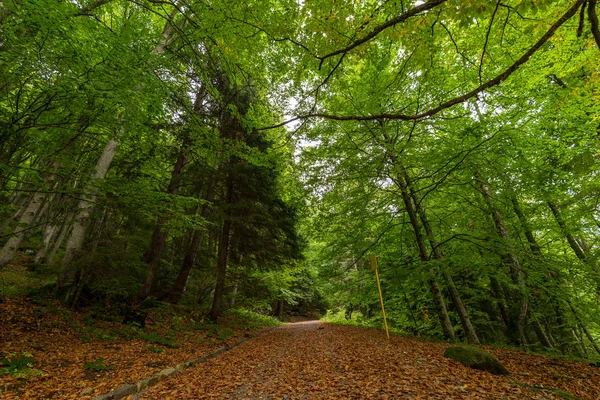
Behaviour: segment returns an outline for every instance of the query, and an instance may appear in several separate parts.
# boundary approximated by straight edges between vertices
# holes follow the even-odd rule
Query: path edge
[[[271,327],[255,336],[242,339],[230,345],[227,345],[199,358],[187,360],[172,367],[166,368],[151,376],[142,378],[133,383],[124,384],[104,394],[93,397],[92,400],[115,400],[140,393],[157,384],[166,378],[174,375],[189,368],[202,364],[248,341],[263,336],[277,327]]]

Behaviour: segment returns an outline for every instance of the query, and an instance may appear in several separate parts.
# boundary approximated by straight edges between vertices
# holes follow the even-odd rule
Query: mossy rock
[[[475,347],[467,346],[448,347],[444,353],[445,357],[455,360],[466,366],[471,368],[489,372],[496,375],[506,375],[511,374],[498,360],[485,350]]]

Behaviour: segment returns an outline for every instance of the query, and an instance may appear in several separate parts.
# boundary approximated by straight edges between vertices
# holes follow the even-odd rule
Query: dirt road
[[[499,377],[467,368],[441,356],[448,344],[403,337],[393,337],[389,342],[382,331],[357,327],[333,325],[315,321],[285,325],[194,368],[168,378],[141,395],[139,399],[355,399],[559,399],[556,387],[584,399],[597,399],[600,392],[600,369],[577,363],[528,355],[515,350],[491,350],[514,373],[507,377]]]

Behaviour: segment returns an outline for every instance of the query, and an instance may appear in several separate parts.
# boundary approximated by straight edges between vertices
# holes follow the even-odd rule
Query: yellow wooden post
[[[390,338],[389,334],[389,330],[386,317],[383,298],[382,296],[382,292],[379,278],[377,264],[377,260],[375,255],[371,255],[370,259],[372,268],[375,272],[379,295],[383,318],[386,332],[386,335],[388,339]]]

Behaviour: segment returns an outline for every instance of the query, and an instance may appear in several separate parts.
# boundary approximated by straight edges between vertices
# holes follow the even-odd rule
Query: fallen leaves
[[[228,343],[234,343],[250,333],[241,327],[228,329],[232,332],[225,341],[214,337],[214,333],[203,330],[190,331],[184,330],[176,331],[175,341],[181,345],[177,348],[169,348],[160,344],[154,345],[163,348],[160,353],[151,352],[148,341],[137,338],[130,340],[120,337],[103,340],[98,338],[86,338],[86,343],[82,342],[82,334],[73,330],[74,322],[81,322],[82,314],[75,314],[71,316],[75,321],[66,320],[64,312],[54,304],[41,307],[18,298],[7,298],[0,305],[0,356],[25,351],[31,352],[35,360],[33,367],[42,371],[45,376],[23,379],[10,375],[0,376],[0,399],[11,399],[47,398],[52,399],[88,399],[107,392],[123,384],[132,383],[141,378],[153,375],[165,368],[192,358],[197,358],[210,353]],[[153,316],[154,323],[164,328],[150,327],[158,333],[169,330],[169,316]],[[122,324],[95,320],[96,328],[106,331],[124,329]],[[115,367],[111,369],[100,368],[84,370],[84,365],[104,358],[103,365]],[[4,387],[9,387],[8,391],[3,392]]]
[[[314,321],[286,325],[209,360],[205,363],[167,378],[143,394],[142,399],[447,399],[562,399],[565,392],[582,399],[599,399],[600,369],[582,363],[527,354],[517,350],[486,348],[514,374],[500,377],[467,368],[442,356],[449,344],[406,337],[393,337],[388,342],[383,331],[349,326],[331,325]],[[6,384],[18,384],[13,389],[0,395],[4,399],[52,398],[59,399],[87,399],[184,361],[207,354],[224,344],[205,331],[178,331],[172,341],[180,343],[180,348],[165,348],[160,354],[150,351],[148,342],[140,339],[92,340],[88,343],[81,343],[81,336],[66,325],[59,315],[43,312],[22,300],[9,299],[0,306],[0,352],[4,354],[12,352],[31,351],[36,361],[34,367],[42,370],[47,376],[21,380],[8,376],[0,377],[0,387]],[[104,365],[115,365],[113,370],[84,371],[83,365],[104,358]],[[233,343],[248,334],[241,327],[233,330],[228,342]],[[152,316],[158,326],[164,323],[159,316]]]
[[[318,321],[283,326],[263,336],[248,342],[204,364],[163,381],[157,386],[144,393],[141,399],[162,399],[166,396],[182,399],[421,399],[563,399],[558,391],[568,392],[582,399],[597,399],[600,385],[600,370],[585,364],[530,355],[519,351],[486,348],[502,361],[512,371],[525,372],[529,375],[494,376],[485,372],[470,369],[443,357],[443,352],[450,345],[405,337],[394,337],[387,342],[383,332],[365,328],[324,324]],[[556,381],[549,371],[557,367],[571,372]]]

